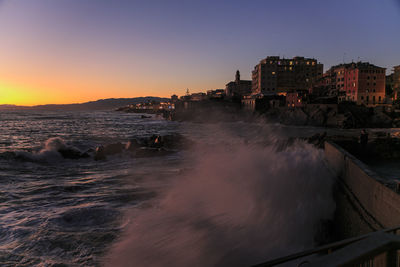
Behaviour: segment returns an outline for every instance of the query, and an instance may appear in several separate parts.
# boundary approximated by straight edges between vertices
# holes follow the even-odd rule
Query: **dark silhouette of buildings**
[[[392,87],[394,95],[394,99],[397,100],[399,100],[400,98],[400,64],[399,66],[395,66],[393,69],[392,84],[393,87]]]
[[[301,90],[308,90],[313,83],[322,77],[323,69],[323,64],[318,63],[316,59],[300,57],[295,57],[291,59],[287,59],[274,56],[270,56],[260,61],[260,62],[252,72],[252,95],[261,94],[267,95],[272,93],[283,94],[290,92],[295,92]]]
[[[241,80],[240,77],[240,73],[238,69],[235,77],[235,81],[232,81],[227,84],[226,85],[225,93],[228,98],[236,98],[241,99],[243,96],[251,94],[251,86],[252,82],[249,80]]]

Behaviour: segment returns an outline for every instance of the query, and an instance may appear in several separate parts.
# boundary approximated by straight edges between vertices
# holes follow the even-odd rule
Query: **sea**
[[[323,224],[332,218],[335,206],[332,196],[333,174],[324,161],[323,151],[299,140],[283,147],[281,141],[294,136],[307,136],[327,130],[322,128],[288,127],[275,124],[237,122],[233,123],[201,124],[168,121],[154,114],[149,117],[139,114],[110,111],[13,111],[0,111],[0,266],[248,266],[315,246],[315,237]],[[96,147],[120,142],[125,144],[130,140],[178,133],[189,140],[190,146],[164,155],[140,158],[124,153],[113,155],[104,160],[93,160],[93,154]],[[66,159],[57,151],[54,140],[63,145],[90,154],[88,158]]]

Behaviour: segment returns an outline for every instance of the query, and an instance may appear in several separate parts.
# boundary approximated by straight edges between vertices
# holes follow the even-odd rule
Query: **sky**
[[[284,57],[302,56],[315,58],[324,64],[324,70],[339,63],[363,60],[387,68],[389,73],[392,67],[400,64],[400,0],[338,0],[334,1],[306,0],[142,0],[0,0],[0,104],[31,105],[53,103],[77,103],[106,98],[149,96],[168,97],[173,94],[183,95],[188,87],[190,93],[225,87],[226,83],[232,80],[237,69],[241,71],[242,79],[250,79],[252,69],[263,58],[273,55]]]

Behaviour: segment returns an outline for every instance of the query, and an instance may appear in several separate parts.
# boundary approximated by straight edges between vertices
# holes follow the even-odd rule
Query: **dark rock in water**
[[[89,154],[94,152],[96,151],[92,148],[91,148],[89,149],[88,149],[85,153]]]
[[[141,144],[137,141],[139,140],[133,139],[131,140],[127,143],[127,144],[125,148],[126,150],[132,152],[140,148],[141,146]]]
[[[142,148],[138,150],[137,150],[135,154],[135,157],[155,157],[164,156],[175,152],[172,151],[170,151],[160,148],[162,149],[156,148]]]
[[[81,158],[89,158],[90,156],[90,154],[86,152],[82,153],[81,154]]]
[[[94,158],[96,161],[99,160],[105,160],[106,158],[105,150],[104,146],[99,146],[98,148],[97,146],[95,153]]]
[[[153,135],[148,139],[147,144],[147,146],[155,148],[161,148],[163,144],[162,143],[162,137],[158,135]]]
[[[151,116],[141,115],[141,118],[144,119],[151,118]]]
[[[62,156],[63,158],[70,159],[78,159],[84,157],[85,157],[86,154],[83,154],[79,151],[75,149],[69,148],[62,148],[64,149],[59,149],[58,151]],[[86,158],[88,156],[87,154]]]
[[[125,146],[121,143],[120,142],[118,143],[106,145],[104,148],[104,151],[106,155],[112,155],[120,153],[124,150]]]
[[[119,143],[110,144],[105,146],[100,146],[96,148],[96,150],[94,158],[96,160],[102,160],[106,159],[107,156],[112,155],[118,154],[123,152],[126,146],[119,142]]]
[[[0,153],[0,158],[7,159],[13,159],[17,157],[16,153],[15,152],[11,152],[7,151],[7,152]]]
[[[160,148],[162,147],[168,149],[182,149],[186,148],[192,144],[192,142],[181,134],[175,134],[177,133],[163,136],[159,136],[153,135],[148,141],[148,146],[155,148]]]

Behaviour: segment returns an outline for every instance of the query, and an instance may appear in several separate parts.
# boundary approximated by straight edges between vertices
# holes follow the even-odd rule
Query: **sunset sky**
[[[32,105],[50,103],[73,103],[113,97],[159,96],[182,95],[188,87],[191,92],[204,91],[208,89],[224,88],[226,83],[233,79],[235,71],[239,69],[244,79],[250,79],[251,70],[263,58],[270,55],[315,57],[324,64],[324,70],[335,64],[360,60],[369,62],[390,69],[395,65],[400,65],[400,0],[338,0],[334,1],[298,0],[147,0],[0,0],[0,104]]]

